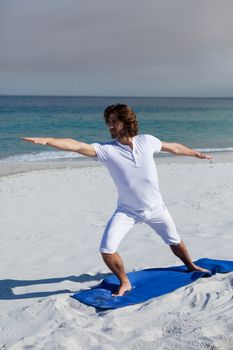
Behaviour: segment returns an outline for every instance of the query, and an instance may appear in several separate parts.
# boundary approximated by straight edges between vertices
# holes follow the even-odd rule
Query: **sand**
[[[111,273],[103,262],[98,250],[100,239],[107,220],[115,208],[117,196],[116,190],[106,169],[94,161],[81,160],[69,162],[13,163],[7,162],[1,164],[0,197],[1,226],[0,231],[1,278],[0,293],[0,349],[102,349],[106,350],[121,349],[190,349],[220,349],[233,350],[233,305],[232,301],[233,273],[218,274],[210,278],[201,279],[186,287],[180,288],[174,292],[141,304],[115,310],[99,311],[92,307],[84,305],[69,296],[76,292],[95,285]],[[176,223],[178,231],[188,247],[193,259],[206,258],[232,260],[233,235],[232,228],[233,164],[232,153],[218,155],[211,161],[182,157],[163,157],[157,159],[160,188],[165,202]],[[182,264],[179,260],[152,230],[144,224],[139,224],[131,230],[121,244],[119,252],[124,260],[127,272],[147,268]]]

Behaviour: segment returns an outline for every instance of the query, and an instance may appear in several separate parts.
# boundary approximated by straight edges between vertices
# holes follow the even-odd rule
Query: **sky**
[[[227,0],[25,0],[0,0],[0,94],[17,95],[57,95],[102,96],[209,97],[233,97],[233,0]]]

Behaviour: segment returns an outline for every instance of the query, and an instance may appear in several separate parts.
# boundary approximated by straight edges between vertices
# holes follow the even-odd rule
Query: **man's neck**
[[[122,136],[124,137],[117,138],[117,141],[121,143],[121,144],[128,145],[133,149],[133,137]]]

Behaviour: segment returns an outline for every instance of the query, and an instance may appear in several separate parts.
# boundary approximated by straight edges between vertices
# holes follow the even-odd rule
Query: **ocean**
[[[36,161],[74,159],[80,156],[75,152],[63,152],[47,146],[36,145],[21,140],[21,137],[44,137],[71,138],[88,143],[108,141],[111,139],[103,118],[103,112],[106,106],[117,103],[122,103],[130,105],[136,113],[139,124],[140,133],[149,133],[164,141],[181,143],[204,152],[219,151],[233,151],[233,98],[173,98],[117,97],[70,97],[42,96],[0,96],[0,138],[1,142],[0,155],[0,161]]]

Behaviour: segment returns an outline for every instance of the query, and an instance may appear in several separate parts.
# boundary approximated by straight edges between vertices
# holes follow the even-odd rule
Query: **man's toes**
[[[112,296],[123,296],[126,292],[131,290],[131,287],[129,286],[121,286],[116,293],[113,293]]]

